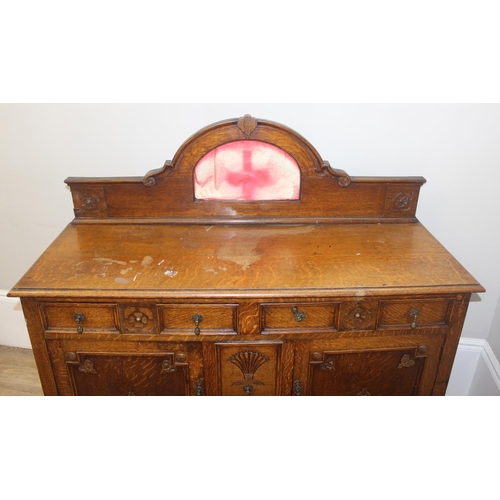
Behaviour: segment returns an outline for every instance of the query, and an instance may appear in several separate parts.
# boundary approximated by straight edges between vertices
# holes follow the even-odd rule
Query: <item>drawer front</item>
[[[446,327],[449,323],[449,317],[451,309],[452,300],[446,299],[419,299],[413,300],[390,300],[381,302],[380,307],[378,323],[377,329],[411,329],[435,327]]]
[[[115,305],[105,304],[65,303],[46,303],[41,305],[41,310],[44,323],[45,329],[50,330],[59,330],[70,331],[76,333],[106,331],[116,333],[119,331]]]
[[[170,304],[170,305],[160,305],[160,315],[163,323],[162,332],[167,334],[200,335],[215,334],[219,335],[224,334],[233,335],[237,333],[237,304]]]
[[[262,304],[262,333],[271,333],[272,331],[283,330],[293,331],[302,330],[307,330],[336,331],[338,315],[338,303],[289,303],[285,304]]]

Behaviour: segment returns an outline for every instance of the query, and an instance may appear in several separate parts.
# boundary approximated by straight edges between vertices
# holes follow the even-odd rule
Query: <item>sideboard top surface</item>
[[[75,218],[11,291],[12,296],[88,298],[195,297],[324,297],[333,296],[417,293],[469,293],[485,290],[416,219],[416,212],[420,188],[426,181],[421,177],[352,177],[342,170],[332,167],[307,140],[286,126],[246,115],[241,118],[218,122],[201,130],[186,140],[172,160],[141,178],[67,178],[74,204]]]
[[[326,224],[230,226],[226,225],[138,224],[94,225],[70,224],[36,262],[10,293],[14,296],[128,297],[239,296],[313,296],[395,294],[408,292],[431,293],[482,292],[483,288],[420,223],[402,224],[374,224],[338,225]]]

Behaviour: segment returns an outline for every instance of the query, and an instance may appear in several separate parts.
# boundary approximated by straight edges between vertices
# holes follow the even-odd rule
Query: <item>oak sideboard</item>
[[[206,126],[183,143],[171,161],[141,177],[68,178],[74,205],[74,218],[11,291],[10,296],[20,297],[43,389],[46,395],[377,395],[396,396],[445,394],[471,294],[485,290],[416,218],[419,190],[426,180],[421,177],[353,177],[331,166],[303,136],[283,125],[247,115]]]

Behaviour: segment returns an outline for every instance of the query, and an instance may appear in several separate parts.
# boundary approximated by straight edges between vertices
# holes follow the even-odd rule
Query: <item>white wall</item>
[[[305,136],[334,167],[344,169],[351,175],[422,175],[429,181],[423,186],[417,216],[430,230],[487,289],[487,293],[473,296],[463,333],[464,337],[488,339],[496,356],[500,358],[499,315],[491,328],[500,297],[500,243],[498,191],[500,175],[500,105],[406,104],[338,104],[259,104],[63,105],[1,104],[0,109],[0,228],[0,289],[10,289],[73,216],[70,192],[62,181],[69,176],[96,176],[143,175],[150,169],[161,167],[166,159],[171,159],[182,142],[202,127],[219,120],[240,116],[246,113],[283,123]]]

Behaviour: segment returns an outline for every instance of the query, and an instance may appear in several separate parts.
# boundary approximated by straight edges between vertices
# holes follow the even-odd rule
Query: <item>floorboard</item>
[[[0,346],[0,396],[41,396],[43,393],[32,350],[28,349],[6,346]]]

